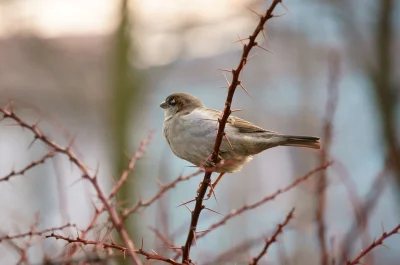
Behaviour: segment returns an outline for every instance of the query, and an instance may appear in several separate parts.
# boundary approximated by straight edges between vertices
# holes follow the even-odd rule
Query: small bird
[[[208,198],[211,193],[224,174],[240,171],[244,164],[252,160],[253,156],[267,149],[278,146],[288,146],[303,147],[317,149],[321,149],[320,141],[319,137],[285,135],[272,131],[266,130],[247,121],[234,116],[229,116],[225,129],[225,136],[221,144],[217,164],[211,163],[209,157],[213,153],[218,127],[218,119],[222,117],[222,113],[216,110],[207,108],[199,98],[186,93],[175,93],[168,96],[160,105],[164,110],[163,134],[174,154],[180,158],[186,160],[199,167],[210,168],[215,172],[221,173],[212,185]]]

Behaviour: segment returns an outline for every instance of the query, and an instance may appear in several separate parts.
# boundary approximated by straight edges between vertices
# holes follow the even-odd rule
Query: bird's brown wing
[[[239,132],[244,133],[266,133],[277,134],[276,132],[272,131],[266,130],[238,117],[233,116],[229,116],[227,123],[231,126],[238,129]],[[211,111],[210,112],[215,119],[217,119],[222,116],[221,112],[217,110],[211,109],[207,109],[207,111]]]

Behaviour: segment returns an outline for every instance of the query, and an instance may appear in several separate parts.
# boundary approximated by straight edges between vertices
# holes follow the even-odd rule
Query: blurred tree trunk
[[[125,154],[133,155],[130,149],[130,140],[134,137],[130,133],[130,125],[135,122],[136,118],[133,114],[135,113],[135,104],[140,96],[140,82],[138,74],[130,63],[134,55],[132,52],[132,41],[131,37],[132,21],[132,17],[129,11],[129,0],[121,0],[120,5],[119,24],[114,37],[114,48],[112,58],[112,84],[110,88],[110,126],[113,143],[114,175],[118,178],[121,174],[128,164],[128,159]],[[134,185],[128,181],[117,194],[118,201],[131,201],[135,194],[134,189]],[[132,221],[128,224],[125,224],[128,231],[132,239],[135,232],[135,225]],[[117,264],[122,264],[128,261],[128,259],[121,259]],[[132,173],[137,175],[137,169]]]
[[[392,54],[392,43],[394,43],[394,0],[380,0],[380,10],[378,16],[378,22],[375,35],[376,58],[376,66],[369,69],[370,73],[369,74],[374,86],[375,98],[380,111],[383,138],[387,148],[387,155],[389,158],[394,171],[398,188],[400,188],[400,149],[397,138],[396,107],[398,95],[396,95],[395,87],[392,82],[394,70],[393,63],[394,54]]]
[[[396,116],[396,108],[400,94],[398,89],[395,84],[399,79],[395,74],[394,60],[395,56],[393,52],[392,46],[395,41],[395,0],[384,0],[376,1],[376,7],[370,8],[365,15],[364,19],[359,23],[353,14],[357,11],[357,7],[352,6],[352,2],[344,0],[327,0],[333,4],[338,4],[337,8],[339,16],[341,16],[342,26],[345,33],[345,39],[348,43],[349,54],[353,56],[360,69],[362,69],[371,82],[377,109],[380,117],[380,121],[382,143],[386,148],[385,158],[389,158],[394,172],[398,190],[400,190],[400,146],[398,136],[397,128],[399,120]],[[362,34],[362,27],[366,28],[367,22],[376,8],[378,10],[371,16],[377,18],[375,28],[368,28],[368,32],[373,32],[370,34]],[[373,50],[368,46],[372,42]],[[372,34],[372,38],[368,37]]]

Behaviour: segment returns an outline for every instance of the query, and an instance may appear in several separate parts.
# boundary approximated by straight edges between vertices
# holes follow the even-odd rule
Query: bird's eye
[[[168,100],[168,104],[172,106],[173,106],[177,103],[176,102],[174,98],[172,98]]]

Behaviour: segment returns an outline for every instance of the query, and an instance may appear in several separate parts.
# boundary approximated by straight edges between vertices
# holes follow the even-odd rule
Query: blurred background
[[[104,190],[109,190],[115,177],[126,167],[127,159],[125,154],[132,155],[149,132],[154,131],[150,145],[136,167],[130,183],[117,196],[129,206],[139,199],[149,198],[159,190],[158,179],[167,184],[180,175],[194,172],[189,163],[174,157],[162,135],[163,111],[157,105],[173,92],[187,92],[201,98],[208,107],[222,110],[227,92],[223,75],[217,68],[236,68],[243,48],[236,38],[248,36],[258,23],[257,16],[245,7],[264,13],[271,1],[249,0],[149,0],[145,1],[109,0],[0,0],[0,106],[5,106],[9,100],[15,100],[16,112],[31,122],[41,119],[40,127],[52,138],[66,146],[74,137],[74,151],[93,169],[98,168]],[[267,129],[288,134],[313,135],[323,137],[330,89],[337,91],[336,109],[333,114],[331,147],[327,156],[336,162],[327,172],[326,204],[325,211],[327,243],[330,253],[339,253],[341,244],[348,236],[352,242],[351,257],[364,246],[355,219],[354,201],[358,201],[367,211],[366,233],[373,239],[382,235],[382,227],[388,230],[399,223],[400,153],[399,135],[400,117],[400,2],[393,0],[324,0],[288,1],[289,12],[280,6],[275,13],[286,14],[267,23],[267,42],[263,45],[272,50],[273,55],[255,47],[251,54],[257,54],[245,67],[242,80],[252,97],[237,89],[232,108],[245,109],[237,115]],[[320,264],[320,252],[317,232],[316,213],[318,205],[318,176],[275,200],[234,219],[197,242],[193,250],[193,258],[199,264],[244,264],[262,248],[263,238],[271,234],[292,207],[296,207],[295,218],[278,243],[272,246],[263,264]],[[35,219],[35,213],[39,213],[40,228],[56,226],[71,221],[84,229],[93,214],[92,201],[96,199],[88,184],[80,180],[79,172],[61,155],[45,164],[7,182],[0,183],[0,234],[13,234],[29,230]],[[225,176],[216,190],[218,201],[208,200],[207,206],[224,214],[247,203],[254,202],[277,190],[321,164],[321,153],[313,150],[281,147],[266,151],[257,157],[240,172]],[[202,175],[179,185],[150,207],[128,219],[127,224],[136,245],[144,238],[145,246],[165,255],[172,256],[153,235],[148,226],[156,227],[179,245],[183,246],[191,215],[185,208],[176,206],[193,198]],[[28,149],[33,136],[7,120],[0,123],[0,177],[41,157],[47,150],[41,143],[35,143]],[[395,235],[385,243],[390,249],[382,247],[374,250],[367,264],[400,264],[400,237]],[[50,239],[37,241],[30,249],[30,261],[37,264],[43,260],[43,256],[62,251],[64,245]],[[4,242],[0,242],[0,264],[16,264],[20,254]],[[221,217],[205,211],[200,218],[199,229],[205,229]]]

